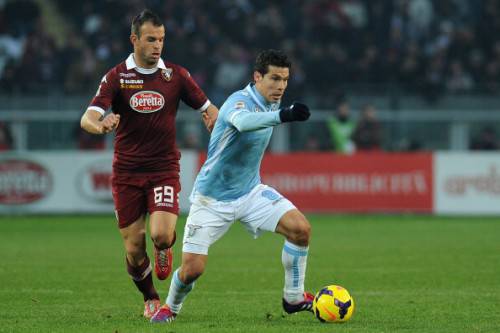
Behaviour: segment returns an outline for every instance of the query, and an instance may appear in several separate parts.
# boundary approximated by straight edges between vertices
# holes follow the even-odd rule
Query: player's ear
[[[132,44],[136,44],[134,43],[138,40],[138,36],[135,33],[131,33],[130,37],[130,41]]]
[[[254,76],[253,74],[254,82],[256,83],[260,81],[260,79],[261,81],[263,77],[262,74],[258,71],[254,71]]]

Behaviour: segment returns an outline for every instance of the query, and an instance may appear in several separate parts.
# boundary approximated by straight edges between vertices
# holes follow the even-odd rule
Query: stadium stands
[[[301,100],[316,110],[332,111],[340,99],[346,96],[352,104],[354,118],[358,118],[360,107],[366,103],[376,106],[385,131],[382,146],[384,150],[445,149],[465,149],[490,121],[497,122],[493,112],[500,103],[500,2],[493,0],[476,1],[468,0],[310,0],[267,1],[261,0],[208,1],[112,0],[66,1],[62,0],[0,0],[0,110],[8,110],[0,118],[12,131],[14,149],[65,149],[78,147],[80,138],[74,134],[78,116],[88,103],[104,73],[132,50],[128,40],[131,18],[147,6],[161,15],[167,30],[164,57],[187,67],[215,104],[219,105],[230,92],[247,83],[251,73],[252,59],[259,50],[266,48],[281,48],[291,54],[294,62],[291,81],[283,103]],[[296,139],[285,145],[287,135],[279,139],[278,150],[327,150],[323,126],[329,112],[322,112],[301,128],[290,127]],[[200,128],[201,124],[182,113],[178,133],[181,148],[205,148],[207,136]],[[68,112],[64,120],[75,124],[60,126],[51,117],[49,126],[44,126],[34,114],[42,109],[58,116],[60,111]],[[436,118],[414,121],[422,111],[437,112]],[[19,109],[29,116],[24,123],[12,124]],[[470,116],[450,114],[457,111],[472,112],[483,115],[472,122]],[[406,118],[405,111],[415,112]]]
[[[124,57],[130,49],[128,40],[130,19],[145,6],[155,9],[164,20],[167,30],[165,57],[185,65],[214,98],[222,100],[225,95],[248,80],[252,56],[259,50],[272,47],[284,49],[293,55],[295,65],[291,95],[309,100],[313,107],[331,107],[334,96],[345,89],[383,93],[394,86],[403,87],[404,91],[416,93],[431,101],[446,93],[499,92],[498,76],[500,72],[499,2],[490,0],[478,2],[459,0],[401,0],[397,1],[331,0],[269,2],[265,1],[148,1],[86,1],[76,7],[73,1],[54,0],[61,15],[71,29],[59,31],[60,37],[47,33],[39,3],[32,0],[6,1],[0,9],[0,16],[6,18],[0,26],[0,73],[2,92],[17,91],[40,93],[57,90],[67,93],[86,93],[95,89],[95,83],[105,70]]]

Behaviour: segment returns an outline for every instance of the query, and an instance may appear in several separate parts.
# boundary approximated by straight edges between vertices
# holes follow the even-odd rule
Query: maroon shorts
[[[111,179],[112,187],[112,191],[115,207],[115,211],[119,228],[124,228],[128,226],[138,219],[142,214],[158,211],[166,211],[178,215],[179,211],[179,204],[178,199],[181,188],[180,184],[179,177],[173,177],[164,173],[136,173],[138,174],[117,175],[113,175]]]

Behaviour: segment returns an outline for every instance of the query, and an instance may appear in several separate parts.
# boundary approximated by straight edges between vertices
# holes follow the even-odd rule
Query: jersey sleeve
[[[110,107],[112,103],[114,98],[118,91],[118,80],[117,75],[115,69],[111,69],[102,79],[95,95],[87,109],[92,109],[97,111],[104,115],[104,114]]]
[[[191,76],[189,72],[184,68],[179,66],[180,71],[182,88],[181,89],[181,100],[194,109],[200,111],[204,111],[210,106],[210,102],[205,94],[201,88],[197,84]]]
[[[249,101],[242,98],[233,98],[226,103],[227,111],[223,113],[224,120],[229,124],[235,127],[240,132],[253,131],[275,126],[281,123],[279,112],[251,112],[250,110],[251,106]]]

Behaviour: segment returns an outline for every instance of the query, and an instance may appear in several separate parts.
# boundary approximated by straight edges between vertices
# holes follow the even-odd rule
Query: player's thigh
[[[178,216],[179,212],[179,193],[181,189],[179,178],[160,174],[153,174],[148,176],[147,177],[147,185],[144,189],[147,197],[147,206],[148,212],[152,215],[156,212],[168,212],[174,215]]]
[[[112,180],[112,192],[115,208],[115,213],[118,223],[118,227],[121,229],[130,226],[138,220],[142,218],[147,210],[146,199],[142,186],[142,182],[140,178],[126,175],[113,175]]]
[[[296,207],[286,198],[273,188],[269,186],[261,184],[254,188],[245,201],[239,209],[238,217],[247,230],[256,237],[260,235],[264,231],[275,232],[281,218],[288,212],[292,210],[296,210]]]
[[[224,205],[224,207],[209,205],[204,205],[196,202],[191,205],[189,214],[185,226],[183,242],[183,252],[202,255],[207,255],[209,247],[219,239],[227,232],[234,221],[231,209]]]

